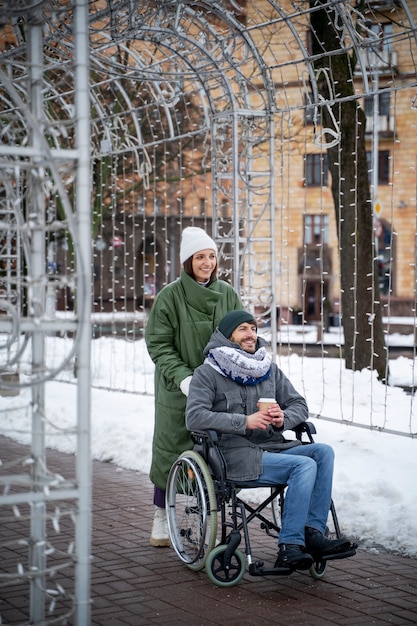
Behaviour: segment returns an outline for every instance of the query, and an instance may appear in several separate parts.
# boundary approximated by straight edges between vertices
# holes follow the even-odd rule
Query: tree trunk
[[[332,180],[332,193],[334,202],[339,241],[342,321],[345,341],[344,354],[347,369],[356,370],[371,368],[377,370],[379,379],[384,380],[387,374],[387,350],[385,346],[379,288],[377,263],[374,257],[373,234],[373,215],[365,143],[365,116],[354,95],[351,65],[353,61],[345,52],[331,56],[324,53],[340,49],[340,42],[334,27],[336,15],[329,16],[324,9],[311,14],[313,55],[318,55],[319,60],[315,62],[315,70],[324,69],[333,84],[334,94],[329,94],[329,86],[323,72],[318,73],[318,89],[328,106],[323,106],[322,123],[326,128],[335,129],[332,113],[340,131],[340,141],[336,146],[328,148],[328,162]],[[331,103],[335,94],[339,102]]]

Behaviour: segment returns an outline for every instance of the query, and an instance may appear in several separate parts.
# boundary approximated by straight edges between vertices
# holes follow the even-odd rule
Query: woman
[[[180,249],[180,261],[183,266],[180,277],[172,283],[163,288],[156,298],[150,313],[145,332],[145,338],[150,356],[155,364],[155,420],[150,477],[155,487],[154,494],[155,513],[150,542],[154,546],[169,546],[169,539],[165,509],[165,493],[167,477],[171,466],[182,452],[193,446],[185,422],[186,399],[194,369],[203,362],[203,351],[211,335],[224,315],[229,311],[244,308],[235,290],[227,283],[217,278],[217,249],[215,243],[202,228],[188,227],[182,233]]]

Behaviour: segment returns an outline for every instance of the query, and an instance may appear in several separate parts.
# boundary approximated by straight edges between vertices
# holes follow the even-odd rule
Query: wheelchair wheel
[[[220,545],[215,548],[208,554],[205,565],[207,574],[211,581],[218,586],[225,587],[229,587],[238,583],[242,578],[245,573],[246,567],[246,560],[245,556],[240,550],[236,549],[233,554],[230,561],[230,566],[226,569],[224,562],[224,554],[227,548],[227,545]]]
[[[217,530],[217,504],[212,477],[204,460],[200,455],[191,450],[182,453],[172,467],[168,477],[166,495],[166,506],[168,527],[171,543],[178,556],[190,569],[198,570],[204,567],[206,556],[215,546]]]
[[[320,580],[324,575],[327,569],[327,561],[323,560],[316,560],[311,566],[309,569],[309,573],[311,577],[317,580]]]

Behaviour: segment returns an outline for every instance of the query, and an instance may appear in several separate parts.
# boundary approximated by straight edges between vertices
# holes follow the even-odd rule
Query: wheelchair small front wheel
[[[328,562],[325,560],[316,559],[309,569],[310,576],[316,580],[320,580],[324,575],[327,569]]]
[[[245,556],[240,550],[236,549],[232,555],[228,566],[226,566],[224,556],[228,545],[220,545],[213,549],[207,556],[205,566],[208,577],[212,582],[218,586],[225,587],[229,587],[238,583],[242,578],[245,573],[246,567],[246,560]]]

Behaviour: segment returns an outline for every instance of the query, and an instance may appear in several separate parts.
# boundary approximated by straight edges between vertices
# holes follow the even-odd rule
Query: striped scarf
[[[221,346],[210,350],[204,362],[206,363],[222,375],[242,385],[255,385],[268,378],[271,372],[271,357],[264,347],[259,348],[254,354],[249,353],[239,349]]]

